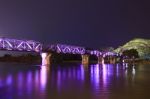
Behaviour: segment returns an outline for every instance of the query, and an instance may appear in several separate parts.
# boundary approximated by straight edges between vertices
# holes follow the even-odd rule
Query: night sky
[[[23,39],[31,39],[46,43],[50,43],[51,44],[56,43],[69,44],[89,47],[93,48],[97,48],[110,46],[117,47],[134,38],[140,37],[143,38],[150,38],[150,0],[33,0],[0,0],[0,36]]]

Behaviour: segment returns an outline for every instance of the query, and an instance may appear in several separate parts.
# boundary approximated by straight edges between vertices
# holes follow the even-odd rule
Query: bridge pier
[[[116,57],[113,57],[112,63],[115,64],[116,62]]]
[[[43,66],[48,65],[50,65],[50,58],[52,54],[50,53],[42,52],[44,53],[41,53],[42,60],[42,64]]]
[[[109,60],[110,65],[111,64],[115,64],[116,62],[116,58],[114,57],[110,57]]]
[[[97,56],[98,62],[98,64],[102,64],[103,62],[103,57],[101,56]]]
[[[88,65],[89,63],[89,55],[85,54],[83,55],[82,56],[82,64],[84,65]]]

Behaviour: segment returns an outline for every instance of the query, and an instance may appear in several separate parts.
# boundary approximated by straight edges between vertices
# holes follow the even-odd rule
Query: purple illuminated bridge
[[[64,44],[60,44],[48,45],[44,47],[42,43],[32,40],[24,40],[12,39],[1,37],[0,40],[0,50],[13,51],[20,51],[35,52],[40,53],[42,58],[42,65],[45,65],[50,64],[50,57],[52,53],[49,52],[53,52],[67,54],[80,54],[82,57],[82,63],[84,64],[88,64],[89,56],[90,55],[94,55],[98,57],[98,62],[101,63],[104,61],[104,57],[107,56],[115,56],[116,54],[112,52],[101,52],[97,50],[88,50],[83,47],[68,45]],[[116,60],[113,58],[111,59],[114,59],[110,61],[112,61]]]

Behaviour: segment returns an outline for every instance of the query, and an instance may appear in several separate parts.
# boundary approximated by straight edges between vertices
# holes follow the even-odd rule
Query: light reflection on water
[[[46,66],[41,66],[40,75],[40,80],[41,90],[45,90],[47,81],[47,74],[48,70]]]
[[[93,64],[89,66],[82,65],[78,64],[66,64],[51,66],[50,67],[46,66],[19,66],[19,64],[13,67],[9,66],[11,64],[5,64],[5,66],[1,64],[0,67],[0,99],[35,99],[50,99],[48,98],[57,99],[92,99],[125,99],[134,98],[139,99],[142,97],[149,97],[149,94],[147,94],[147,91],[150,86],[146,86],[146,87],[143,85],[149,85],[150,79],[146,77],[150,77],[150,73],[146,72],[146,73],[143,71],[150,69],[148,66],[144,66],[141,69],[141,65],[129,64],[122,64],[124,65],[118,64],[115,65],[111,64]]]

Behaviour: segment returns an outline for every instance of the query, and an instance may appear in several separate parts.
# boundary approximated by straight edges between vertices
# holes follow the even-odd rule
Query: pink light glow
[[[46,57],[47,55],[47,53],[41,53],[42,59]]]
[[[46,61],[47,53],[41,53],[42,61],[42,66],[46,65],[47,62]]]
[[[106,64],[102,64],[103,70],[103,80],[104,86],[107,82],[107,65]]]
[[[41,66],[40,77],[40,82],[42,91],[43,89],[44,91],[46,87],[47,77],[47,69],[46,68],[48,67],[44,66]]]

